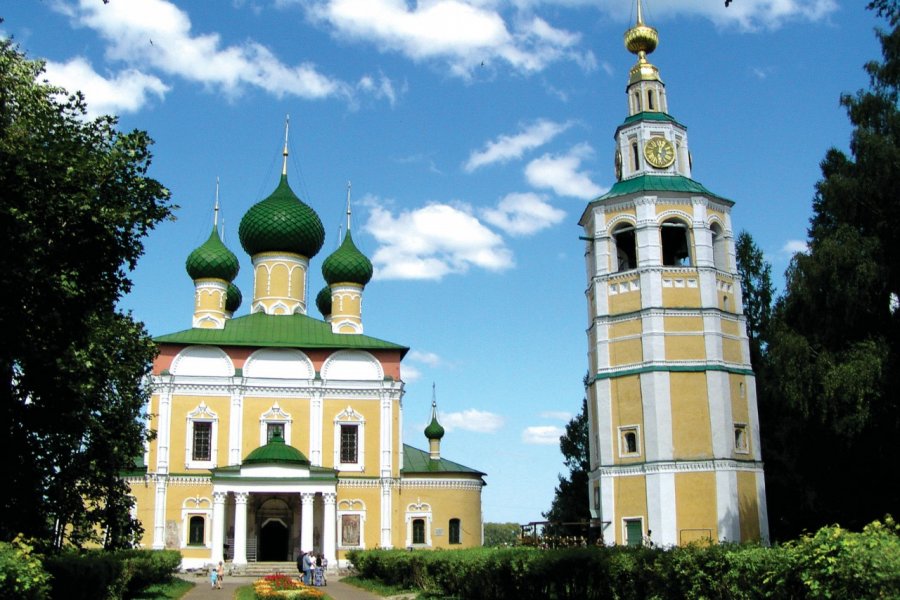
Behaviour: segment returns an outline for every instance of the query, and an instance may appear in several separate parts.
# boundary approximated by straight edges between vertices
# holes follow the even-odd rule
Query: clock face
[[[644,155],[647,161],[654,167],[662,169],[672,165],[675,159],[675,149],[671,142],[661,137],[653,137],[644,145]]]

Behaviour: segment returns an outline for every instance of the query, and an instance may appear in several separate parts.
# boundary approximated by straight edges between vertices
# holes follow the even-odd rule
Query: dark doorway
[[[257,559],[259,561],[288,561],[288,528],[280,522],[272,519],[261,528],[259,536],[259,545]]]

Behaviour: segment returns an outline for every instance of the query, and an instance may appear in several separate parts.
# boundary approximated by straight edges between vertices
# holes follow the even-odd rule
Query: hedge
[[[596,547],[549,550],[528,547],[422,551],[386,550],[353,551],[348,555],[362,578],[378,580],[390,585],[417,590],[441,598],[508,600],[575,600],[679,600],[683,599],[728,600],[851,598],[862,600],[900,598],[900,529],[889,516],[882,522],[874,522],[858,534],[833,525],[786,544],[771,547],[749,544],[721,544],[668,548]]]

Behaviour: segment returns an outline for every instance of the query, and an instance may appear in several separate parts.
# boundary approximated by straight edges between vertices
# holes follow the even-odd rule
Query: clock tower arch
[[[593,518],[607,543],[635,544],[650,537],[655,544],[678,545],[698,541],[740,541],[769,538],[755,389],[734,248],[731,218],[732,201],[716,194],[692,179],[687,129],[668,113],[668,97],[657,67],[647,60],[658,44],[658,31],[644,23],[641,0],[637,0],[637,21],[625,34],[625,47],[637,57],[626,87],[628,115],[615,132],[617,181],[607,193],[588,203],[579,223],[584,229],[589,319],[587,333],[590,376],[588,390],[590,445],[589,500]]]

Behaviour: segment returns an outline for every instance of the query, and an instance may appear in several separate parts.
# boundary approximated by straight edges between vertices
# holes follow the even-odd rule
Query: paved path
[[[188,575],[184,579],[197,584],[188,594],[184,596],[184,600],[232,600],[238,588],[252,584],[256,578],[250,577],[238,577],[226,576],[223,583],[222,589],[211,589],[208,577],[199,577]],[[320,588],[335,600],[380,600],[381,597],[337,580],[331,580],[326,587]]]

